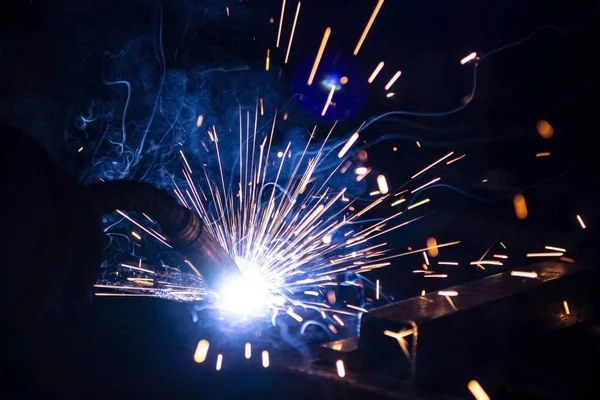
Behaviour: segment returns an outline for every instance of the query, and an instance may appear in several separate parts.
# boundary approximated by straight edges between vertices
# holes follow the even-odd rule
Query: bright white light
[[[277,284],[266,280],[259,267],[249,265],[243,260],[236,259],[236,263],[240,268],[243,274],[241,278],[224,281],[217,293],[219,298],[219,308],[228,311],[244,315],[257,316],[263,316],[269,313],[270,308],[282,306],[284,304],[279,304],[285,301],[283,297],[277,294]]]
[[[245,276],[242,278],[225,282],[222,288],[219,292],[219,307],[222,309],[246,315],[262,315],[269,309],[269,291],[267,286],[260,280],[253,277]]]

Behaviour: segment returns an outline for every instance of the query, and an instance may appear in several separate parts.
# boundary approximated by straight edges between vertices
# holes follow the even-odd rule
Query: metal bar
[[[512,276],[510,271],[494,275],[447,289],[454,296],[447,296],[433,293],[407,300],[371,311],[363,316],[359,340],[362,364],[368,368],[377,365],[396,379],[409,380],[419,385],[425,385],[431,380],[453,370],[535,339],[537,336],[591,319],[594,314],[593,288],[595,280],[591,269],[577,265],[558,262],[543,262],[529,267],[525,271],[535,273],[535,278]]]

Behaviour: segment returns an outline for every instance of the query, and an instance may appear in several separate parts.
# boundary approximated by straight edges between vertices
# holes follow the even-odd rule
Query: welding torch
[[[56,308],[64,310],[68,307],[78,308],[85,303],[97,278],[103,258],[103,235],[100,218],[117,210],[144,213],[160,224],[160,229],[170,246],[184,256],[202,276],[208,287],[213,288],[228,279],[241,276],[240,270],[196,214],[178,203],[169,193],[146,183],[131,181],[115,181],[82,186],[56,165],[43,146],[19,130],[0,123],[0,130],[5,144],[0,149],[0,174],[2,185],[0,192],[0,219],[2,223],[0,249],[3,259],[3,278],[0,282],[0,315],[8,315],[12,324],[34,332],[33,323]],[[28,290],[23,290],[21,284],[26,284]]]
[[[99,213],[105,214],[120,210],[134,211],[146,214],[157,221],[161,228],[161,233],[167,238],[167,242],[177,251],[198,271],[209,288],[214,288],[218,283],[224,280],[241,276],[240,270],[228,253],[212,235],[197,215],[189,209],[178,204],[174,198],[165,191],[143,182],[127,181],[111,181],[103,183],[96,183],[84,188],[86,195]]]

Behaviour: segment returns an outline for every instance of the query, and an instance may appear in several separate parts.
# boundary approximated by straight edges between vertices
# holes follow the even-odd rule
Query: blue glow
[[[336,92],[342,88],[342,84],[340,80],[340,77],[336,74],[327,74],[325,78],[321,82],[322,87],[328,91],[330,91],[332,87],[335,87]]]

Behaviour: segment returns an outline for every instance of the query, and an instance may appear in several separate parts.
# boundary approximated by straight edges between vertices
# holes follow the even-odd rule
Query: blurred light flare
[[[553,137],[554,133],[554,130],[552,126],[548,121],[544,120],[539,120],[536,125],[536,129],[540,136],[545,139],[549,139]]]
[[[194,361],[197,363],[203,363],[206,359],[208,352],[210,344],[207,340],[203,339],[201,340],[200,340],[197,346],[196,350],[194,354]]]
[[[528,214],[528,211],[526,203],[525,198],[522,194],[516,194],[513,198],[513,204],[515,212],[515,214],[519,220],[523,220],[527,218]]]

